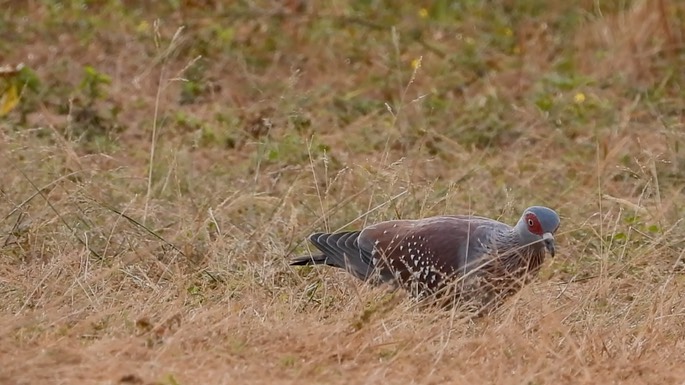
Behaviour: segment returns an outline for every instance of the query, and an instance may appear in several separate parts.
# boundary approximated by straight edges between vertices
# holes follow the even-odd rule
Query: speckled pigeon
[[[455,300],[469,301],[471,305],[481,307],[497,306],[507,296],[516,292],[537,273],[545,257],[545,248],[553,257],[555,252],[554,235],[560,224],[559,215],[551,209],[540,206],[533,206],[526,209],[514,227],[492,219],[466,215],[438,216],[414,220],[393,220],[371,225],[360,231],[312,234],[308,239],[322,254],[298,257],[290,261],[292,265],[322,264],[345,269],[355,277],[373,284],[388,283],[404,288],[417,298],[430,297],[448,299],[446,303],[453,304]]]

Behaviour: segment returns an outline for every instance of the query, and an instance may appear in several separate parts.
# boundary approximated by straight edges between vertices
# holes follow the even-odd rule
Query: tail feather
[[[324,233],[315,233],[309,236],[310,242],[323,253],[321,254],[300,256],[293,259],[290,264],[292,266],[319,265],[326,265],[341,268],[345,268],[345,261],[343,255],[328,243],[329,239],[334,236],[334,234]]]
[[[373,269],[371,252],[359,247],[358,239],[361,231],[346,231],[348,232],[330,233],[316,233],[309,236],[309,240],[323,255],[307,256],[297,258],[290,264],[299,265],[324,264],[330,266],[344,269],[356,277],[364,281],[368,279]]]
[[[322,254],[317,255],[308,255],[296,257],[291,260],[290,263],[291,266],[295,266],[318,265],[328,265],[327,257]]]
[[[334,236],[334,234],[320,233],[315,233],[310,236],[309,239],[312,244],[324,254],[327,260],[326,264],[332,266],[341,268],[345,268],[345,263],[343,254],[339,252],[333,247],[329,243],[329,239]]]

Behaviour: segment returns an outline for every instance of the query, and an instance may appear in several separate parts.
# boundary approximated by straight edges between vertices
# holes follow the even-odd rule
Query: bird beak
[[[542,235],[543,242],[546,248],[550,253],[551,257],[555,257],[555,241],[554,237],[551,233],[547,232]]]

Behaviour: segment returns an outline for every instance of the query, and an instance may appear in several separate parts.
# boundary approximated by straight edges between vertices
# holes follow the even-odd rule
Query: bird
[[[553,258],[555,254],[555,235],[560,225],[559,215],[552,209],[542,206],[532,206],[525,209],[514,226],[482,216],[468,215],[445,215],[414,219],[398,219],[385,221],[370,225],[360,230],[329,233],[318,231],[307,238],[320,253],[295,257],[290,260],[290,266],[325,265],[346,270],[353,276],[372,285],[390,284],[394,288],[404,288],[412,297],[422,300],[432,298],[443,305],[466,304],[484,311],[498,307],[506,298],[518,291],[537,274],[548,252]]]

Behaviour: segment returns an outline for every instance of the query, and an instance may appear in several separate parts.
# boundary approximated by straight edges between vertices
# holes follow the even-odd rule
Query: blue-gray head
[[[560,224],[560,219],[557,213],[553,210],[549,208],[540,206],[533,206],[526,209],[515,227],[521,239],[522,244],[527,245],[542,242],[553,258],[555,253],[555,244],[554,235]]]

